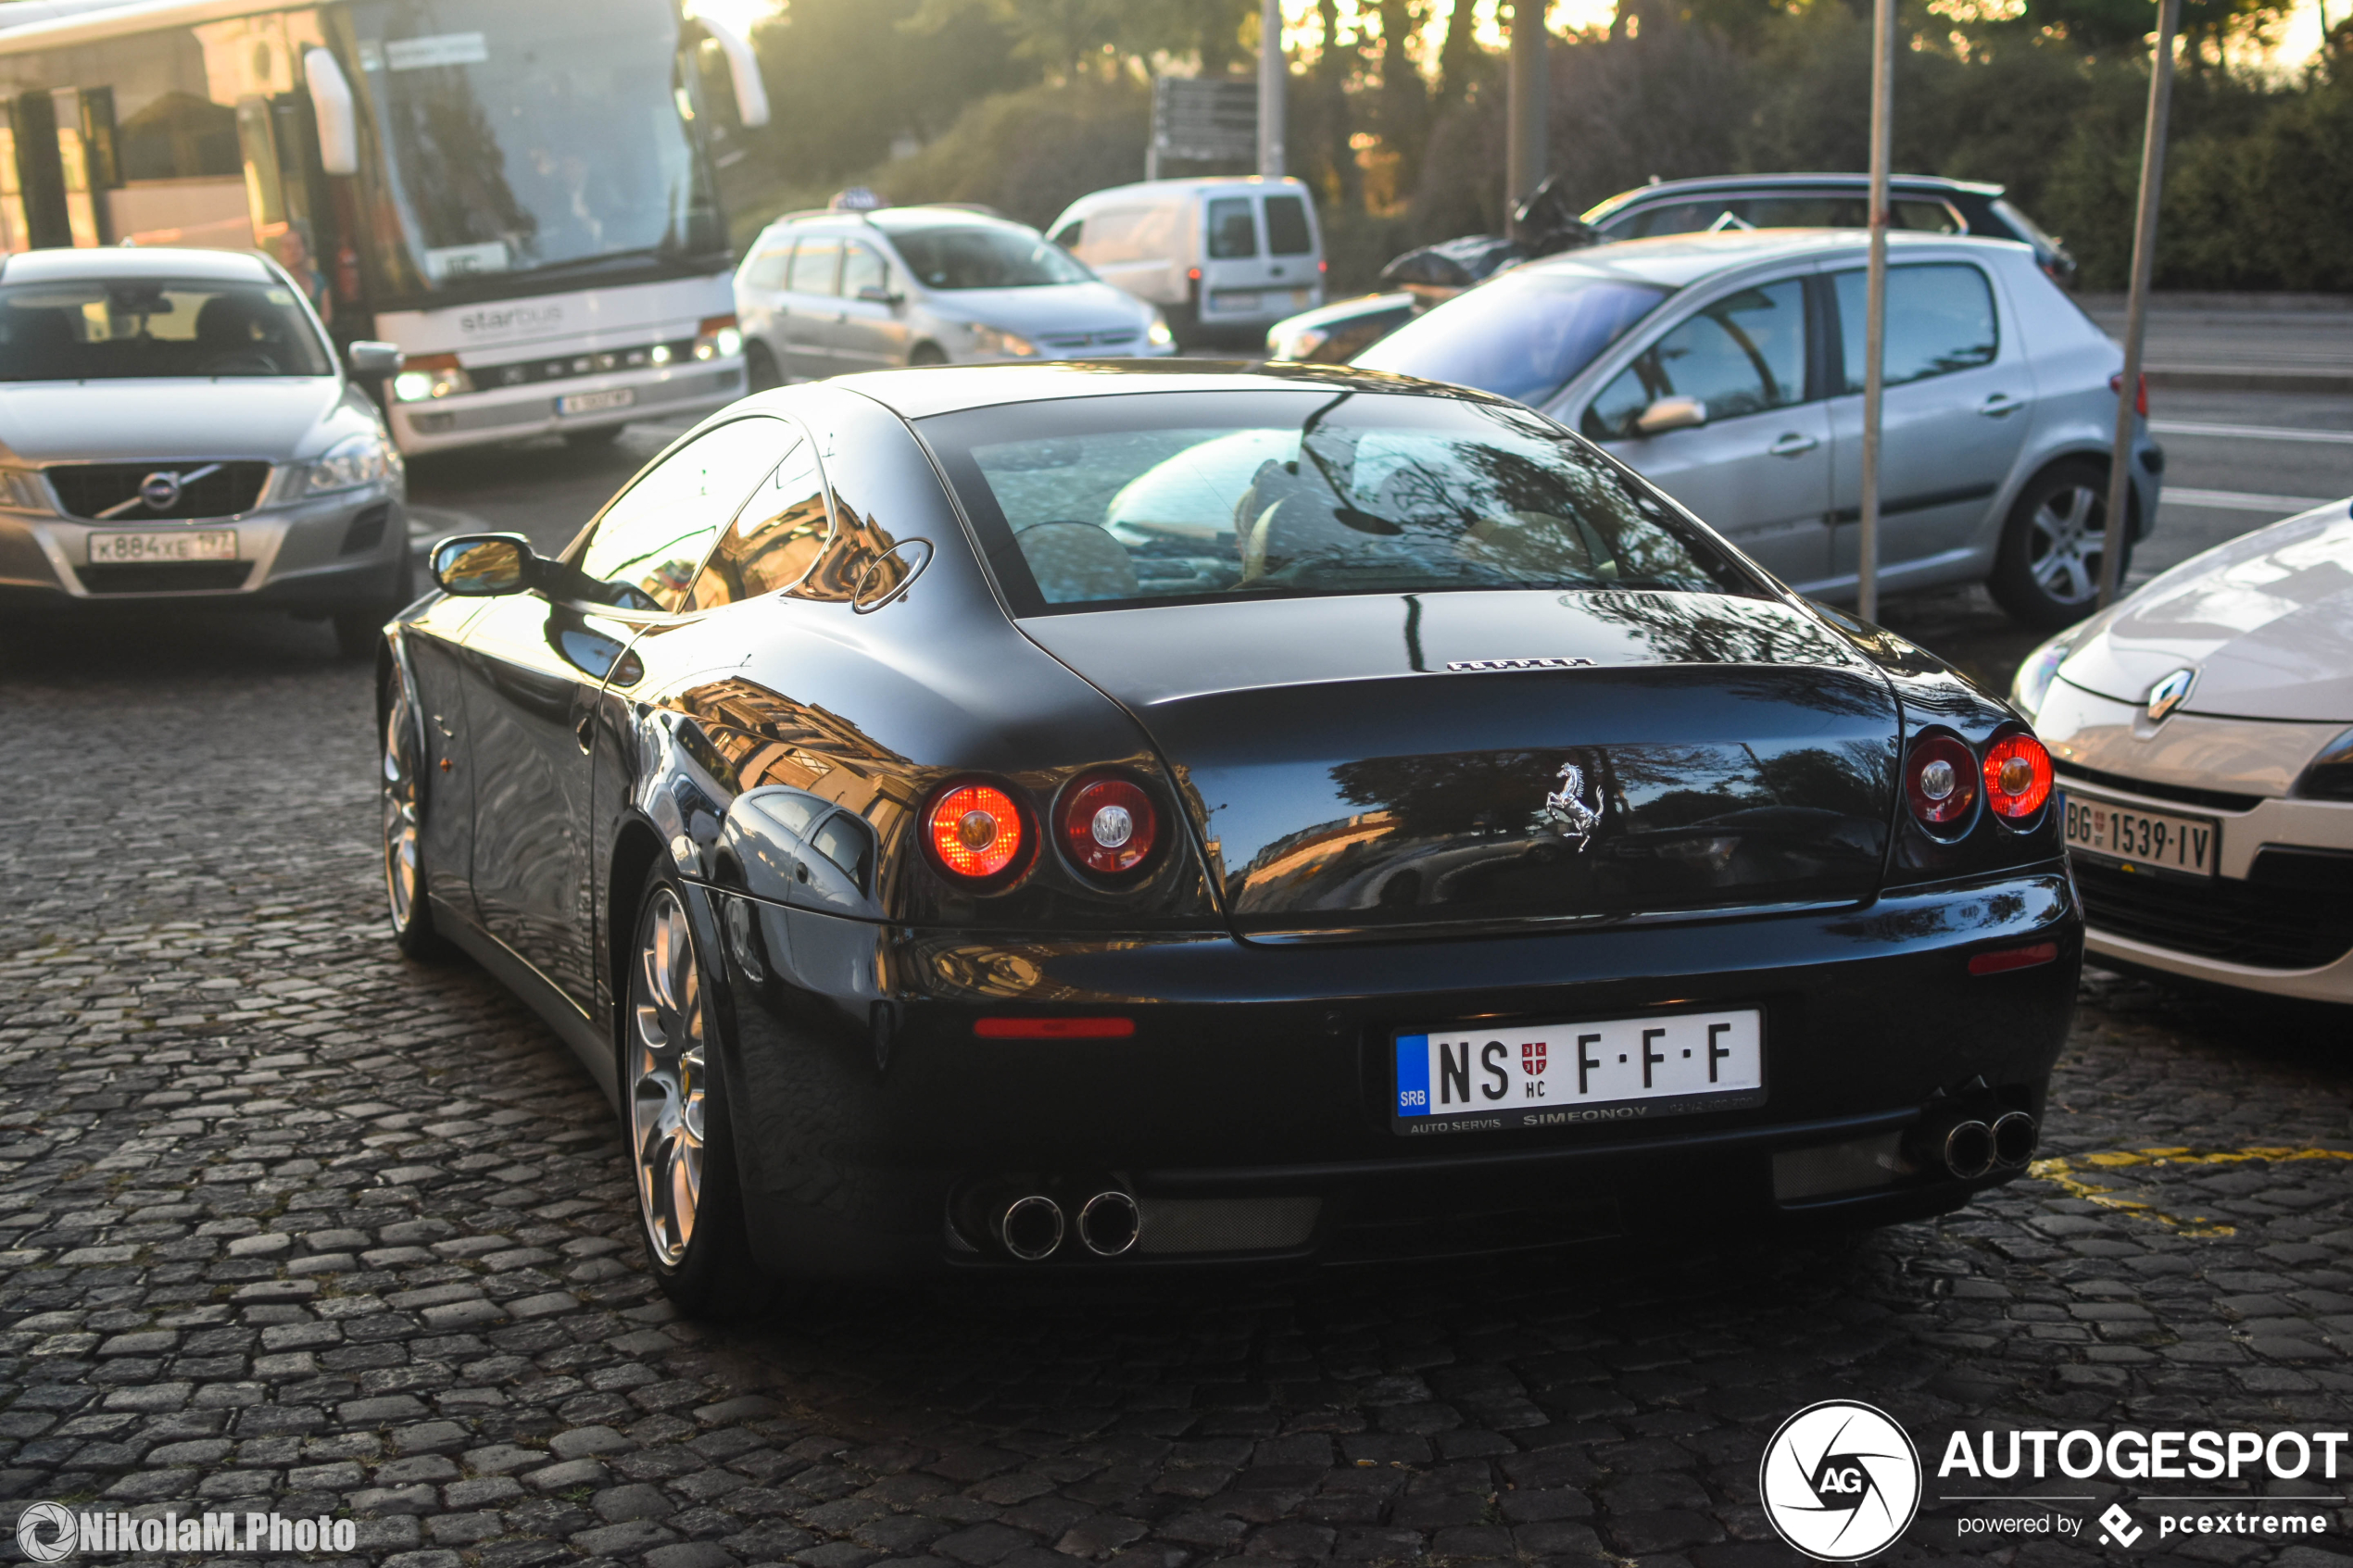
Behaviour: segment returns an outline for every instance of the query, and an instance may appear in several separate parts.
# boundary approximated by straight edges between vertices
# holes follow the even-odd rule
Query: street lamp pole
[[[1259,63],[1258,123],[1258,173],[1269,179],[1282,178],[1286,171],[1285,134],[1287,69],[1282,44],[1282,17],[1279,0],[1262,0],[1262,38]]]
[[[1877,574],[1880,509],[1890,175],[1892,157],[1892,83],[1894,39],[1894,0],[1875,0],[1869,166],[1869,257],[1866,299],[1865,378],[1860,469],[1857,610],[1864,621],[1875,621],[1878,612]]]
[[[2160,0],[2158,36],[2153,60],[2137,204],[2137,217],[2123,349],[2124,360],[2119,389],[2101,560],[2099,605],[2113,604],[2120,590],[2132,493],[2130,466],[2141,374],[2147,301],[2153,270],[2180,0]]]
[[[1549,71],[1548,69],[1546,19],[1549,0],[1511,0],[1512,19],[1509,44],[1505,220],[1507,232],[1516,229],[1512,213],[1545,176]]]

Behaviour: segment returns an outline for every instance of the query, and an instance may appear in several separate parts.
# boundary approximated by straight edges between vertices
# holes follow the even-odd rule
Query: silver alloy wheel
[[[2091,603],[2097,596],[2105,540],[2104,526],[2105,498],[2087,484],[2070,484],[2057,489],[2043,500],[2030,520],[2028,571],[2039,588],[2055,603],[2070,607]]]
[[[641,1212],[655,1256],[669,1267],[680,1264],[693,1237],[703,1178],[706,1095],[704,1019],[698,967],[683,906],[671,888],[658,887],[639,920],[638,950],[629,984],[629,1103]]]
[[[396,935],[407,932],[413,921],[421,885],[421,788],[404,743],[410,717],[405,692],[397,692],[389,707],[384,743],[382,789],[384,872],[392,922]]]

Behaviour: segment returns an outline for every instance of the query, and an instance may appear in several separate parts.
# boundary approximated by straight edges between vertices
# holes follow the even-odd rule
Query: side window
[[[745,280],[750,286],[770,290],[784,288],[793,247],[791,241],[787,240],[764,249],[756,255],[746,271]]]
[[[602,591],[592,590],[603,602],[635,609],[668,611],[680,609],[711,545],[760,475],[774,464],[778,447],[788,445],[794,431],[777,420],[756,417],[723,423],[676,451],[632,484],[598,520],[573,564]]]
[[[749,599],[799,583],[821,554],[833,530],[814,446],[804,439],[763,479],[735,517],[694,585],[689,608],[698,610]]]
[[[1053,243],[1066,250],[1076,251],[1081,242],[1084,221],[1080,220],[1075,220],[1059,230],[1051,237]]]
[[[846,811],[837,811],[822,824],[810,842],[815,849],[842,872],[860,894],[869,892],[874,855],[874,842],[871,831],[860,818]]]
[[[1709,423],[1800,402],[1806,395],[1805,289],[1799,280],[1789,280],[1743,290],[1718,301],[1670,330],[1603,389],[1581,419],[1582,433],[1598,441],[1634,436],[1639,417],[1654,401],[1669,396],[1691,396],[1704,402]]]
[[[854,243],[845,245],[840,292],[845,297],[856,297],[862,288],[886,289],[887,282],[887,268],[882,257],[870,246]]]
[[[791,293],[818,295],[834,295],[837,291],[837,276],[841,249],[839,241],[832,239],[803,239],[797,248],[789,269],[787,288]]]
[[[1911,231],[1947,234],[1963,232],[1963,225],[1952,209],[1941,202],[1924,199],[1895,200],[1891,204],[1894,227]]]
[[[1664,204],[1636,211],[1632,216],[1625,237],[1649,237],[1707,231],[1737,205],[1725,197]]]
[[[1889,269],[1884,366],[1885,385],[1894,386],[1993,363],[1998,353],[1997,320],[1989,282],[1979,268],[1964,263],[1903,265]],[[1866,273],[1860,270],[1834,274],[1843,351],[1843,387],[1848,394],[1863,391],[1866,371]]]
[[[1252,258],[1258,255],[1256,223],[1250,196],[1216,198],[1207,203],[1208,253],[1213,259]]]
[[[1747,221],[1755,228],[1786,228],[1807,227],[1858,228],[1868,227],[1868,197],[1858,196],[1801,194],[1756,198],[1739,204]]]
[[[1266,195],[1264,202],[1269,255],[1283,257],[1312,254],[1314,245],[1303,198],[1290,194]]]

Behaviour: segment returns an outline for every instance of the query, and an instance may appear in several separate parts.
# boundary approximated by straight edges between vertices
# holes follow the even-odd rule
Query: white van
[[[1050,237],[1111,283],[1164,310],[1178,326],[1260,328],[1322,303],[1325,263],[1312,197],[1301,180],[1252,177],[1176,179],[1136,183],[1092,193],[1071,205],[1049,229]]]

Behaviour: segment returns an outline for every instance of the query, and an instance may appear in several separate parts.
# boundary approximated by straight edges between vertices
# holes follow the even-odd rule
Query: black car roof
[[[1343,365],[1170,359],[1139,359],[1030,364],[994,364],[889,370],[835,377],[827,384],[857,391],[910,420],[1008,403],[1150,392],[1264,392],[1288,386],[1306,389],[1416,394],[1484,403],[1510,401],[1472,389]]]

